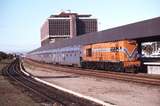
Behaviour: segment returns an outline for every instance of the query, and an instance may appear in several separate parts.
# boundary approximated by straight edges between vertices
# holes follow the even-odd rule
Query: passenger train
[[[93,69],[97,69],[110,71],[127,72],[137,72],[140,67],[140,62],[138,58],[137,44],[135,40],[119,40],[121,41],[117,41],[98,43],[94,44],[82,45],[77,45],[65,47],[51,49],[43,51],[32,52],[32,53],[27,54],[27,58],[31,58],[30,59],[42,62],[49,63],[64,65],[76,66],[77,67]]]

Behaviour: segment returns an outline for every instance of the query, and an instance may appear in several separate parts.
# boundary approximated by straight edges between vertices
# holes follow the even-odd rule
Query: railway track
[[[83,75],[92,76],[103,78],[107,78],[121,80],[134,82],[139,83],[149,84],[152,85],[156,85],[160,86],[160,76],[158,75],[153,75],[141,74],[143,75],[139,74],[123,73],[114,72],[106,71],[97,70],[87,69],[75,68],[73,67],[59,66],[47,64],[36,62],[30,60],[26,60],[27,63],[40,67],[47,68],[57,71],[67,72],[72,73]]]
[[[43,86],[44,88],[45,86],[41,84],[36,81],[34,81],[31,77],[27,76],[24,75],[20,70],[20,64],[18,60],[15,60],[14,62],[9,65],[11,66],[8,66],[4,71],[3,69],[3,73],[4,75],[9,77],[10,78],[12,79],[10,80],[14,80],[24,87],[28,89],[37,95],[41,97],[40,98],[44,99],[41,101],[48,103],[53,103],[51,104],[55,103],[54,99],[48,95],[46,94],[46,90],[42,90]]]
[[[85,100],[85,99],[74,96],[71,94],[65,93],[67,92],[62,92],[58,90],[57,89],[47,85],[39,82],[34,79],[33,76],[28,76],[24,74],[21,70],[25,71],[23,66],[20,61],[18,59],[13,62],[7,67],[3,70],[3,74],[6,76],[7,76],[13,80],[17,81],[20,84],[31,91],[39,96],[44,99],[45,103],[54,104],[54,103],[58,103],[58,106],[88,106],[89,103],[90,105],[91,106],[103,106],[92,101]]]

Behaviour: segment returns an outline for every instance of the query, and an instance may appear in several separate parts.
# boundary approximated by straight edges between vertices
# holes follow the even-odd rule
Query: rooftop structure
[[[60,41],[64,39],[72,38],[78,36],[88,33],[92,32],[96,32],[97,30],[97,19],[95,19],[91,18],[91,15],[87,14],[80,14],[80,15],[76,13],[68,13],[62,12],[58,15],[51,15],[45,22],[42,26],[41,31],[41,45],[43,46],[48,44],[53,43],[56,41]]]
[[[80,15],[76,13],[68,13],[62,12],[58,15],[51,15],[50,18],[55,17],[70,17],[70,15],[75,15],[77,17],[91,17],[91,15],[89,14],[80,14]]]

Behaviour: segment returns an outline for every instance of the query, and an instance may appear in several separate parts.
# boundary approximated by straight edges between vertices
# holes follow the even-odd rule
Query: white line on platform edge
[[[82,98],[92,101],[99,104],[103,106],[117,106],[109,103],[107,103],[105,102],[92,97],[83,95],[79,93],[69,90],[65,88],[63,88],[54,84],[48,82],[40,79],[36,77],[32,76],[31,77],[40,82],[55,88],[57,89],[68,93],[79,97]],[[21,70],[25,75],[30,76],[30,74],[22,70],[22,67]]]

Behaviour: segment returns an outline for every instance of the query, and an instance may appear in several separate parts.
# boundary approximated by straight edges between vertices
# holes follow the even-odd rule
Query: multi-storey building
[[[88,33],[92,32],[96,32],[97,30],[97,19],[91,18],[91,15],[80,15],[76,13],[67,13],[63,12],[58,15],[52,15],[48,18],[47,19],[44,23],[41,28],[41,46],[43,46],[47,44],[54,43],[55,41],[59,41],[64,39],[71,38],[82,35]]]

